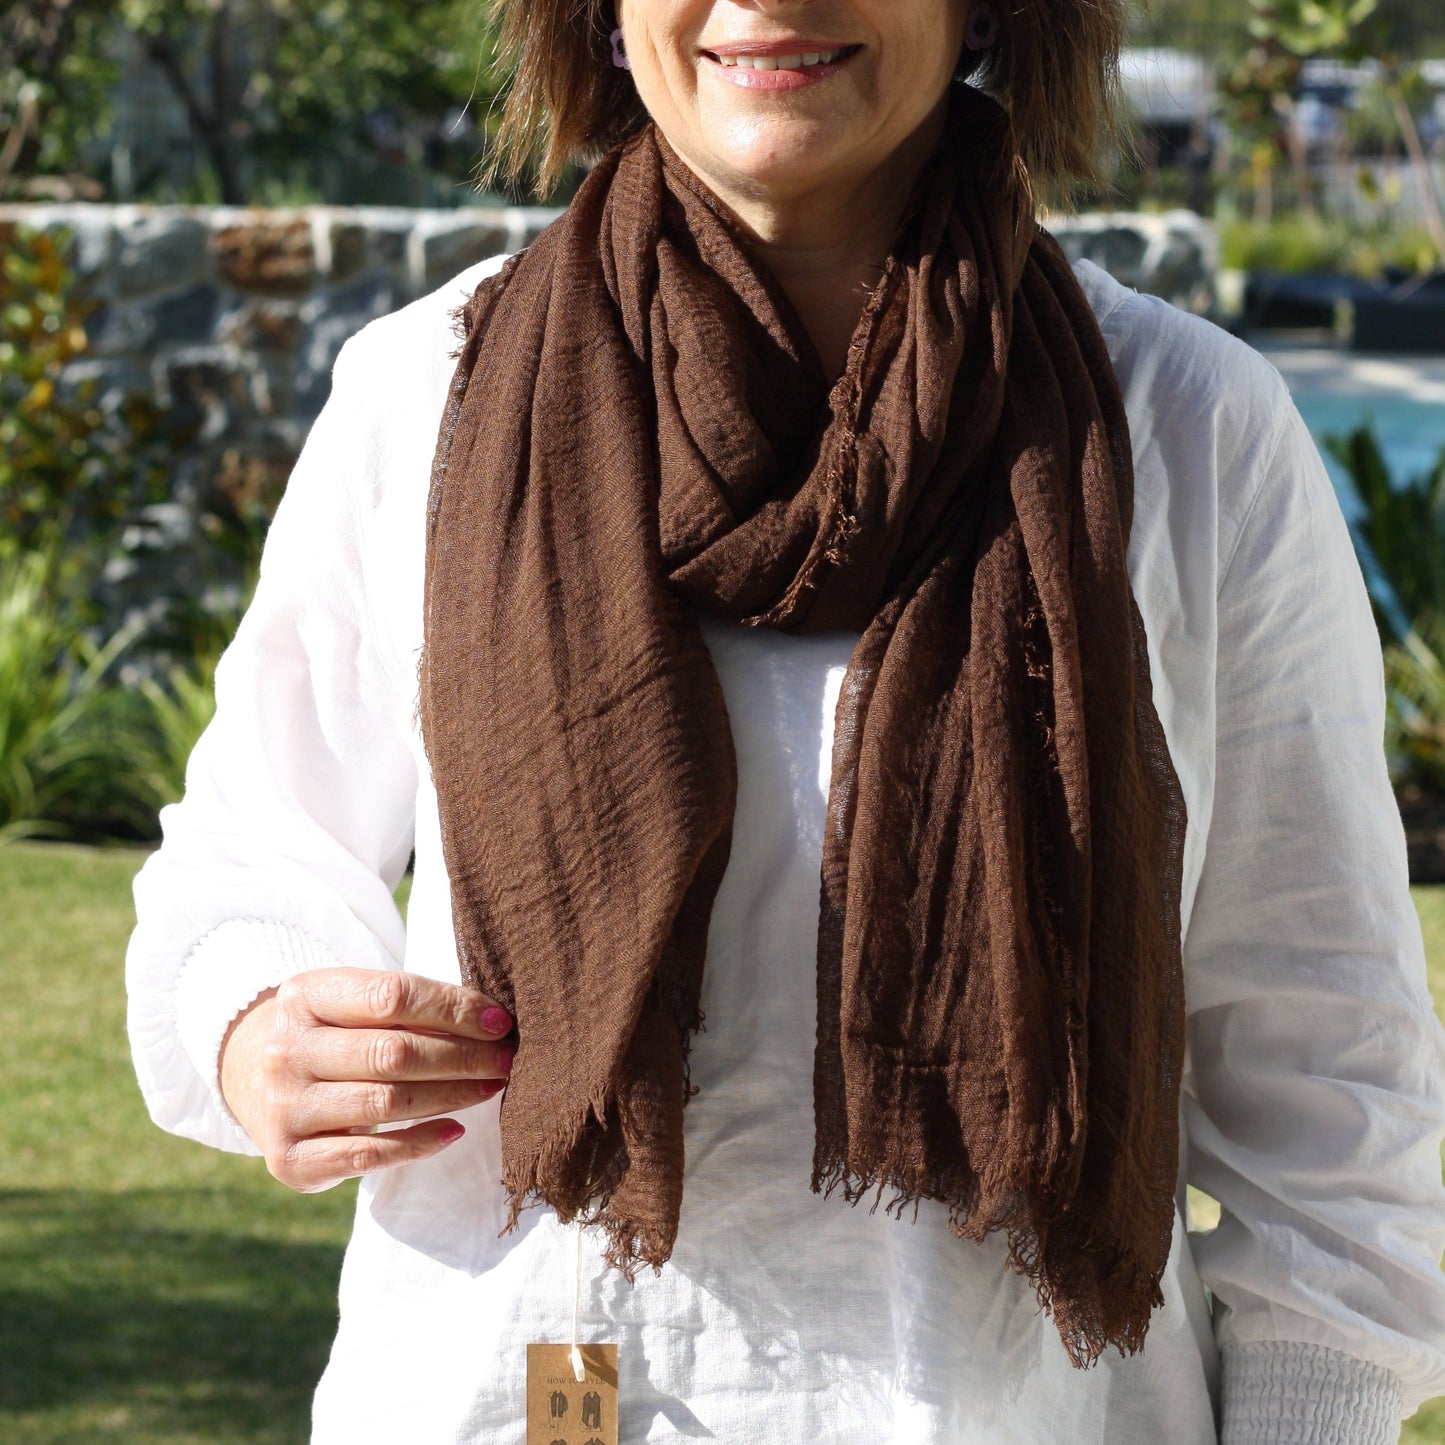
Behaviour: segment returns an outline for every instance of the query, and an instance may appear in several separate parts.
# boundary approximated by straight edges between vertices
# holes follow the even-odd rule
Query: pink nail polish
[[[481,1026],[485,1032],[500,1036],[510,1033],[513,1027],[513,1020],[510,1014],[505,1008],[494,1005],[484,1010],[481,1015]]]
[[[502,1045],[496,1051],[496,1063],[499,1070],[505,1075],[509,1075],[513,1066],[516,1050],[513,1045]]]
[[[454,1143],[464,1135],[465,1131],[464,1127],[453,1120],[444,1125],[440,1132],[440,1142],[444,1146]]]

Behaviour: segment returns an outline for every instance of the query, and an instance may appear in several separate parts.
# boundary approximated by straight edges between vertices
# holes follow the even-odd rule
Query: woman
[[[840,1441],[1393,1441],[1402,1413],[1445,1384],[1440,1050],[1382,757],[1379,657],[1358,571],[1326,477],[1275,373],[1218,332],[1064,261],[1033,223],[1028,177],[1060,181],[1088,170],[1120,35],[1117,7],[1064,0],[1006,12],[958,0],[624,0],[615,25],[556,0],[504,7],[518,70],[507,119],[515,146],[547,140],[545,166],[616,140],[561,221],[516,260],[481,266],[352,341],[273,529],[256,600],[218,677],[218,714],[137,889],[140,921],[129,960],[137,1069],[159,1122],[214,1144],[262,1153],[278,1179],[305,1191],[364,1176],[334,1352],[314,1405],[317,1439],[523,1439],[527,1342],[618,1341],[623,1440]],[[1175,1201],[1190,1180],[1221,1201],[1220,1227],[1188,1236]],[[390,895],[414,847],[416,878],[405,935]]]

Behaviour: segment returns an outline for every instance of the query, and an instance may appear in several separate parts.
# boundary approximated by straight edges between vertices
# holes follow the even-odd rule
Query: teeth
[[[796,70],[815,65],[832,63],[844,52],[840,48],[827,51],[775,56],[721,55],[717,57],[721,64],[727,67],[747,68],[761,70]]]

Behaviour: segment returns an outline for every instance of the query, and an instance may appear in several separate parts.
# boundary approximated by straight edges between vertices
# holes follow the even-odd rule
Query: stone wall
[[[148,393],[201,419],[191,453],[176,462],[178,503],[223,473],[236,482],[265,485],[285,476],[328,392],[332,364],[344,340],[369,320],[426,293],[474,261],[527,244],[555,213],[533,208],[448,210],[318,208],[290,211],[84,205],[0,206],[0,240],[8,223],[46,229],[69,228],[76,238],[74,264],[100,305],[91,327],[93,354],[74,365],[72,379],[94,378],[101,388]],[[1215,251],[1211,228],[1190,213],[1159,216],[1086,216],[1053,226],[1071,256],[1088,256],[1129,284],[1201,311],[1211,306]]]
[[[328,393],[332,364],[344,340],[367,322],[432,289],[474,261],[524,245],[551,219],[552,212],[530,208],[421,211],[398,209],[315,209],[288,211],[88,205],[0,206],[0,235],[7,223],[75,233],[74,265],[99,307],[90,326],[92,352],[72,368],[71,380],[94,377],[102,387],[144,392],[205,415],[196,446],[211,466],[235,455],[288,467]]]

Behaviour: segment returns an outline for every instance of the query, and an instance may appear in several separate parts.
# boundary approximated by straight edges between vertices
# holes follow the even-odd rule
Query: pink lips
[[[862,47],[804,39],[779,42],[739,44],[702,52],[702,58],[720,78],[741,87],[766,91],[795,90],[819,83],[838,73]],[[772,59],[834,54],[836,58],[792,68],[757,69],[750,63],[756,58]]]

